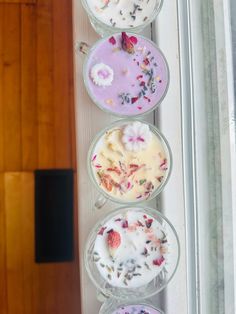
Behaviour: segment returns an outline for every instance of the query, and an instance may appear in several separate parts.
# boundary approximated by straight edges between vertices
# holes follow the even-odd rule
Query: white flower
[[[114,73],[111,67],[103,63],[99,63],[97,64],[96,64],[92,67],[90,75],[94,83],[95,84],[99,86],[110,86],[112,83],[114,77]]]
[[[140,122],[136,121],[127,125],[126,125],[123,131],[122,141],[126,149],[126,150],[136,152],[143,150],[145,150],[148,146],[152,137],[152,135],[148,125]]]

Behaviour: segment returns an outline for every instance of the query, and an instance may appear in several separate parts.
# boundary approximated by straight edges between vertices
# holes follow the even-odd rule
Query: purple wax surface
[[[121,34],[114,34],[112,40],[108,38],[100,41],[91,51],[86,65],[85,78],[90,95],[94,101],[101,107],[111,112],[119,115],[132,116],[144,113],[152,109],[158,103],[162,100],[166,93],[168,86],[168,67],[162,54],[151,41],[142,37],[135,35],[137,42],[134,46],[134,53],[130,54],[122,48],[122,43]],[[91,76],[91,71],[93,66],[101,63],[106,64],[113,70],[114,76],[113,80],[110,86],[99,86],[95,84]],[[128,36],[134,36],[130,34]]]
[[[161,314],[161,312],[151,307],[144,305],[129,305],[127,306],[123,306],[113,312],[112,314]]]

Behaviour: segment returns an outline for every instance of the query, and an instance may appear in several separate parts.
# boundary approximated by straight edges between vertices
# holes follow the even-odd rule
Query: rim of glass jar
[[[171,149],[169,144],[165,136],[161,133],[157,127],[150,123],[145,121],[141,121],[138,119],[121,119],[110,124],[99,132],[94,138],[90,146],[87,156],[87,167],[90,179],[93,183],[98,192],[103,195],[106,199],[118,204],[122,204],[133,205],[140,204],[151,200],[158,196],[162,191],[169,180],[172,171],[173,161]],[[114,197],[107,193],[101,188],[99,186],[96,179],[91,165],[92,155],[97,143],[104,133],[109,130],[119,125],[123,125],[129,122],[134,122],[136,121],[147,124],[152,132],[153,133],[158,136],[161,142],[164,147],[168,162],[169,166],[167,175],[160,185],[151,195],[148,199],[139,200],[133,201],[129,201],[127,200],[123,201]]]
[[[134,301],[129,301],[131,302],[125,301],[127,302],[119,302],[119,304],[113,306],[111,305],[110,309],[109,307],[109,311],[116,311],[120,309],[121,307],[130,306],[135,306],[139,305],[140,306],[144,306],[150,308],[159,312],[158,314],[165,314],[163,311],[152,304],[147,302],[140,302],[140,304],[137,300],[136,304]],[[108,302],[111,302],[111,299],[109,299],[103,303],[99,311],[99,314],[107,314],[108,309],[105,308],[108,306]],[[108,314],[114,314],[112,313],[114,312],[110,313]],[[117,299],[114,300],[117,301]]]
[[[137,33],[140,32],[146,27],[154,21],[154,20],[160,12],[162,8],[164,0],[160,0],[159,6],[154,10],[149,19],[147,19],[144,23],[137,26],[131,28],[129,27],[125,28],[113,27],[103,22],[94,15],[94,14],[87,3],[87,1],[85,0],[81,0],[81,2],[90,19],[90,16],[96,23],[100,24],[103,29],[108,30],[108,32],[109,34],[117,32],[129,32],[131,29],[134,33],[136,31]],[[100,36],[101,36],[101,34],[97,32]]]
[[[89,268],[87,254],[89,250],[89,246],[94,233],[97,230],[99,230],[100,225],[104,224],[104,221],[108,221],[110,219],[122,210],[127,210],[132,208],[128,203],[126,206],[122,206],[117,208],[113,210],[108,214],[103,215],[99,220],[94,226],[90,232],[87,238],[83,255],[85,267],[88,274],[95,287],[100,291],[107,297],[112,297],[116,300],[124,300],[123,298],[109,293],[99,285],[92,275]],[[154,291],[154,292],[144,296],[143,299],[147,299],[159,293],[164,289],[165,289],[174,276],[178,268],[179,263],[180,259],[180,243],[178,235],[173,225],[165,215],[158,210],[148,206],[139,205],[135,205],[134,209],[143,210],[147,210],[151,216],[158,214],[168,225],[171,229],[176,239],[177,247],[177,260],[173,272],[164,285],[158,290]],[[135,299],[130,300],[135,302]]]
[[[168,79],[166,88],[162,96],[158,102],[148,110],[144,112],[138,113],[133,115],[121,114],[112,111],[102,106],[92,94],[89,87],[87,76],[87,65],[91,54],[97,47],[102,42],[106,40],[111,36],[115,35],[120,34],[120,32],[116,32],[111,34],[96,41],[94,45],[92,45],[91,49],[89,46],[89,50],[84,61],[83,68],[83,80],[88,94],[90,98],[96,106],[105,112],[121,118],[135,118],[144,116],[150,113],[156,109],[161,104],[165,97],[169,89],[170,81],[170,72],[168,63],[166,58],[164,54],[158,46],[151,40],[144,36],[138,34],[139,37],[147,41],[153,45],[161,55],[162,56],[166,66],[167,70],[167,79]],[[132,36],[137,36],[137,34],[131,32],[127,32]]]

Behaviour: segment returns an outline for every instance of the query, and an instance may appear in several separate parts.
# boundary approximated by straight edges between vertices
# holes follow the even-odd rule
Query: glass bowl
[[[99,35],[103,36],[114,33],[114,32],[125,31],[131,31],[135,33],[139,33],[153,21],[159,13],[161,9],[163,4],[163,0],[157,0],[155,5],[154,8],[147,19],[145,16],[146,19],[140,24],[136,26],[132,27],[123,27],[125,28],[109,25],[97,18],[94,13],[89,6],[87,2],[87,0],[81,0],[83,6],[89,18],[90,22],[94,29]]]
[[[140,302],[140,300],[137,300],[137,302],[122,302],[115,299],[108,299],[107,301],[103,303],[102,307],[100,309],[99,314],[132,314],[140,314],[141,309],[142,310],[146,310],[150,314],[163,314],[165,313],[161,310],[157,308],[152,304],[149,302],[145,302],[147,301]]]
[[[121,41],[120,33],[115,33],[111,36],[117,38],[116,43],[117,47],[112,45],[109,41],[111,37],[109,36],[99,40],[91,47],[84,43],[78,43],[77,47],[78,51],[82,52],[87,55],[83,68],[83,77],[85,86],[88,93],[93,102],[103,111],[119,117],[141,117],[155,110],[165,97],[169,87],[170,76],[168,63],[162,51],[150,40],[143,36],[130,33],[127,35],[131,37],[136,37],[146,44],[137,43],[137,50],[138,57],[135,57],[136,53],[130,57],[129,53],[120,55],[122,62],[118,62],[119,59],[114,59],[112,54],[105,58],[102,49],[100,52],[99,48],[105,45],[105,51],[110,51],[110,45],[112,49],[118,48],[117,52],[113,53],[116,54],[123,50],[119,47],[118,40]],[[93,83],[91,77],[91,72],[96,64],[108,65],[114,73],[112,84],[104,87],[98,86]],[[154,52],[155,58],[151,61],[147,61],[145,53],[139,49],[143,48]],[[129,95],[129,102],[124,102],[120,97],[123,95]],[[153,70],[152,83],[149,82],[149,73]],[[140,85],[146,80],[146,86]],[[135,58],[140,58],[136,65]],[[151,83],[154,87],[154,91],[151,90]],[[115,107],[111,101],[118,104]],[[149,63],[145,66],[144,61]],[[132,100],[136,98],[135,104]],[[137,77],[143,77],[138,80]]]
[[[103,188],[101,186],[96,178],[96,174],[93,169],[94,165],[94,156],[96,156],[96,148],[105,135],[110,130],[123,127],[130,123],[140,120],[134,119],[123,119],[115,122],[111,124],[100,132],[97,135],[92,142],[87,156],[87,165],[89,176],[95,187],[100,194],[99,199],[100,199],[99,203],[104,204],[106,200],[109,200],[121,204],[139,204],[146,201],[155,198],[163,190],[169,179],[171,173],[172,167],[172,156],[170,147],[167,141],[164,136],[155,126],[144,121],[141,122],[148,126],[153,135],[158,139],[165,154],[167,168],[164,173],[162,180],[157,188],[149,195],[145,198],[136,198],[132,200],[124,199],[117,197],[108,192]],[[102,207],[102,205],[100,206],[95,204],[96,207]]]
[[[148,298],[158,293],[166,287],[175,274],[179,262],[180,252],[180,246],[177,234],[173,226],[165,216],[158,211],[149,207],[138,206],[130,207],[126,206],[114,210],[109,214],[101,219],[93,228],[87,240],[85,248],[84,258],[86,269],[91,280],[98,290],[105,296],[128,301],[138,300]],[[139,262],[138,271],[145,275],[144,280],[148,281],[146,285],[139,284],[134,288],[130,286],[123,287],[116,285],[112,285],[110,280],[105,277],[99,269],[100,265],[96,264],[104,260],[102,256],[99,261],[94,259],[95,254],[97,254],[94,247],[98,248],[96,240],[100,241],[101,231],[102,229],[104,239],[111,231],[104,231],[104,225],[109,222],[118,215],[132,215],[141,215],[145,214],[148,218],[152,216],[154,228],[159,223],[166,240],[165,242],[168,247],[164,258],[165,262],[158,271],[160,273],[151,274],[152,281],[145,280],[147,272],[144,266],[140,267],[141,261],[135,260],[135,264]],[[113,264],[114,272],[113,277],[116,281],[116,264]],[[151,267],[150,271],[156,271],[155,266],[148,265]],[[119,265],[120,260],[116,260]],[[119,280],[124,280],[121,276]],[[124,243],[122,245],[124,246],[128,243]],[[146,256],[141,258],[145,260]],[[126,261],[122,264],[126,265]],[[125,275],[127,269],[125,267]],[[130,258],[134,257],[134,255],[129,257]]]

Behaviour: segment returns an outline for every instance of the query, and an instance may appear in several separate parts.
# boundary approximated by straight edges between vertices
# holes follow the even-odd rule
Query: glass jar
[[[108,299],[108,300],[104,302],[99,312],[99,314],[126,314],[124,313],[131,314],[140,314],[142,310],[149,314],[164,314],[164,312],[156,307],[148,301],[144,300],[141,303],[139,299],[137,302],[122,302],[118,300],[114,299]]]
[[[87,0],[81,0],[83,6],[86,11],[89,18],[90,22],[94,29],[99,35],[104,36],[111,34],[115,32],[126,31],[131,31],[135,33],[139,33],[154,20],[159,13],[161,9],[163,4],[163,0],[156,0],[156,2],[154,8],[148,15],[143,22],[136,26],[132,27],[131,26],[125,27],[118,27],[114,25],[110,25],[104,22],[96,16],[95,15],[95,14],[89,6]]]
[[[138,42],[134,46],[136,50],[134,54],[123,53],[121,42],[121,33],[116,33],[111,36],[99,40],[90,48],[87,44],[82,42],[77,44],[77,51],[83,52],[86,56],[83,69],[83,77],[85,86],[88,93],[93,102],[103,111],[119,117],[141,117],[155,110],[165,97],[168,90],[170,77],[168,64],[164,55],[158,47],[150,40],[143,36],[130,33],[127,35],[131,38],[137,38]],[[113,82],[106,86],[100,86],[94,83],[91,77],[91,71],[98,65],[108,66],[113,76]],[[115,39],[114,43],[111,43],[111,37]],[[103,53],[108,51],[108,57]],[[122,54],[116,58],[117,53]],[[147,56],[150,51],[153,53]]]
[[[172,167],[172,156],[170,147],[167,141],[164,136],[155,126],[144,121],[141,123],[148,126],[150,131],[155,138],[159,142],[165,158],[166,163],[166,167],[163,172],[163,176],[161,180],[159,185],[149,194],[142,198],[136,198],[128,200],[127,198],[117,197],[108,191],[103,188],[98,180],[97,174],[95,172],[94,162],[96,162],[95,157],[97,154],[96,150],[98,145],[103,139],[108,132],[114,129],[118,129],[122,130],[126,125],[136,122],[141,122],[136,119],[123,119],[115,122],[111,124],[100,132],[96,136],[91,144],[88,154],[87,161],[87,165],[89,176],[94,185],[100,194],[99,198],[95,204],[95,207],[100,208],[105,204],[106,200],[110,200],[117,203],[122,204],[138,204],[154,198],[161,192],[167,183],[169,179],[171,173]],[[101,165],[98,166],[101,167]]]
[[[126,206],[114,210],[109,214],[102,218],[93,228],[87,240],[85,248],[84,259],[87,272],[94,285],[103,296],[110,297],[127,301],[133,301],[151,297],[164,289],[173,277],[176,271],[179,262],[180,252],[180,246],[177,234],[173,226],[170,222],[163,214],[156,210],[148,207],[137,206],[131,207]],[[134,267],[140,272],[139,282],[135,281],[135,287],[129,285],[124,287],[117,283],[116,271],[120,270],[120,256],[124,260],[123,265],[129,266],[125,261],[127,261],[123,251],[122,250],[121,255],[114,257],[113,268],[112,281],[104,275],[103,270],[108,273],[111,271],[106,269],[107,265],[101,264],[107,256],[107,252],[103,253],[98,247],[102,235],[102,241],[106,241],[106,237],[110,232],[109,227],[115,221],[121,222],[117,219],[117,215],[120,217],[139,217],[152,218],[152,232],[159,233],[160,230],[165,236],[165,246],[169,248],[164,255],[165,263],[157,265],[162,268],[157,269],[150,264],[146,270],[146,265],[150,261],[142,254],[140,259],[139,250],[142,245],[136,244],[136,249],[131,249],[130,236],[126,238],[120,228],[116,225],[116,230],[122,232],[121,239],[123,239],[122,248],[128,249],[129,254],[128,259],[134,258],[133,263]],[[123,275],[125,279],[127,268],[123,266],[123,272],[120,278],[118,277],[122,285]],[[146,232],[145,226],[139,228],[143,228],[140,232],[142,238],[144,232]],[[151,260],[153,256],[153,251],[148,249]],[[152,272],[148,280],[146,277],[148,271]],[[132,223],[130,218],[127,223]],[[138,218],[141,224],[142,218]],[[158,254],[156,248],[154,254]],[[145,284],[140,283],[145,281]],[[137,280],[133,278],[132,280]]]

